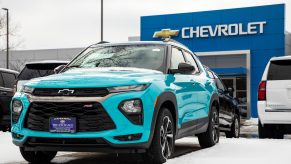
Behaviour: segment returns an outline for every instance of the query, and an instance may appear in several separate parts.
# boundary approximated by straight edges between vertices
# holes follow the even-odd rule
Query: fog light
[[[12,132],[12,137],[16,139],[21,139],[25,136],[19,134],[13,133]]]
[[[142,125],[143,123],[143,105],[141,99],[132,99],[130,100],[126,100],[120,103],[119,108],[119,109],[126,117],[129,120],[134,124],[138,125]]]
[[[136,113],[134,114],[141,113],[142,111],[142,104],[140,99],[137,99],[133,100],[128,100],[121,103],[120,107],[124,112],[129,113]]]
[[[142,135],[143,134],[139,133],[137,134],[125,135],[119,136],[115,136],[114,139],[121,141],[132,141],[141,139]]]

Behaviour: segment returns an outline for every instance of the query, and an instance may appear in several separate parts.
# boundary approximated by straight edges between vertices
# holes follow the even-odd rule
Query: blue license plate
[[[75,133],[76,131],[76,118],[57,117],[51,117],[50,120],[50,132],[63,133]]]

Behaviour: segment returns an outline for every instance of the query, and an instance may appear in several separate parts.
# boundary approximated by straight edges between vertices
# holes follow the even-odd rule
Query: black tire
[[[235,114],[233,122],[231,126],[231,131],[229,131],[225,132],[226,138],[239,138],[240,134],[240,119],[238,115],[236,114]]]
[[[278,127],[277,127],[274,125],[270,125],[270,124],[262,126],[260,119],[258,123],[258,128],[259,138],[262,139],[267,139],[265,138],[274,139],[282,139],[284,138],[284,134],[282,130]]]
[[[26,151],[25,152],[24,147],[20,147],[20,151],[23,157],[27,162],[34,163],[48,163],[56,156],[57,152],[53,151]]]
[[[160,164],[164,163],[173,155],[175,142],[175,123],[172,116],[171,112],[166,108],[162,108],[158,116],[155,129],[154,134],[151,145],[146,155],[146,160],[151,162],[152,163],[156,164]],[[163,129],[167,129],[166,131]]]
[[[266,126],[266,125],[263,127],[260,120],[258,122],[258,128],[259,138],[262,139],[269,138],[273,138],[273,134],[272,130],[273,130],[271,126]]]
[[[206,132],[197,135],[198,137],[199,143],[202,148],[206,148],[214,146],[215,144],[219,142],[220,133],[219,122],[219,114],[216,107],[214,106],[212,106],[209,117],[209,122],[208,127]]]

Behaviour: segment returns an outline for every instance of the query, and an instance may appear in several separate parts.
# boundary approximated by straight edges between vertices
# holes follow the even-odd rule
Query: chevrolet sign
[[[228,36],[245,35],[249,35],[260,34],[264,33],[264,26],[268,22],[264,21],[260,21],[262,22],[250,22],[246,24],[241,23],[235,24],[223,24],[214,26],[214,27],[209,25],[205,26],[187,27],[183,27],[182,30],[182,38],[186,38],[185,39],[194,37],[199,38],[214,37],[219,36],[217,37],[224,36]]]

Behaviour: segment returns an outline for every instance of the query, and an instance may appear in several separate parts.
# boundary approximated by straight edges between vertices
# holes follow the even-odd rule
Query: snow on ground
[[[13,163],[19,161],[23,161],[23,159],[19,151],[18,147],[13,145],[11,135],[11,133],[7,133],[0,132],[0,163],[8,163],[6,162]]]
[[[255,163],[272,164],[276,163],[281,164],[289,164],[291,160],[290,151],[291,153],[291,137],[286,135],[284,140],[267,139],[263,140],[257,138],[257,119],[245,120],[241,129],[242,135],[245,138],[235,139],[226,139],[223,135],[221,138],[219,143],[213,147],[205,149],[200,148],[197,138],[191,137],[182,139],[177,141],[176,144],[174,158],[169,160],[166,164],[211,164],[215,163],[220,164],[251,164]],[[58,153],[58,156],[53,161],[53,163],[66,163],[70,164],[85,163],[96,163],[96,161],[101,164],[120,164],[124,163],[128,164],[132,162],[137,163],[132,155],[125,155],[125,157],[117,158],[111,156],[94,153]],[[18,147],[14,146],[11,140],[11,133],[4,133],[0,132],[0,163],[12,164],[17,163],[26,163],[19,152]]]
[[[251,164],[255,163],[272,164],[276,163],[281,164],[289,164],[291,160],[290,151],[291,153],[291,140],[287,139],[283,140],[272,140],[268,139],[264,140],[254,139],[247,139],[243,138],[237,139],[231,139],[221,138],[220,143],[213,147],[205,149],[198,150],[188,154],[174,158],[168,161],[167,164],[211,164],[215,163],[220,164]],[[198,145],[197,139],[191,138],[186,138],[176,142],[177,146],[185,144],[185,145],[194,144],[196,143]]]
[[[24,161],[20,153],[19,148],[12,143],[12,138],[11,133],[5,132],[6,133],[0,132],[0,163],[19,163],[23,161]],[[63,153],[58,153],[58,156],[67,155],[65,154],[70,154],[72,153],[67,153],[61,152]]]

